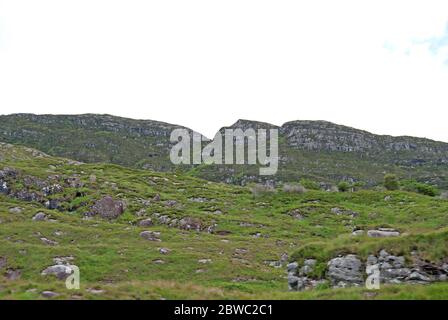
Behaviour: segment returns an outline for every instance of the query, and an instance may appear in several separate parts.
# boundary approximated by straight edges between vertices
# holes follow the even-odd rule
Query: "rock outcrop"
[[[320,278],[313,275],[314,268],[316,264],[316,260],[312,259],[306,259],[301,267],[297,262],[287,264],[288,280],[288,286],[290,290],[297,291],[314,288],[321,283],[328,283],[333,287],[340,287],[363,286],[368,276],[372,274],[372,270],[377,270],[379,279],[379,283],[388,284],[399,284],[403,283],[416,284],[427,284],[433,282],[448,280],[448,264],[437,264],[421,260],[415,252],[412,261],[406,261],[405,256],[397,256],[390,254],[385,250],[381,250],[378,254],[369,255],[366,261],[362,261],[359,257],[353,254],[336,257],[328,261],[324,276]]]

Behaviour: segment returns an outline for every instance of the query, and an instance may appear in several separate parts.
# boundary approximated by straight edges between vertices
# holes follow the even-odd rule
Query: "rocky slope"
[[[297,181],[303,178],[309,178],[328,186],[342,180],[363,182],[370,186],[380,183],[385,173],[395,173],[404,178],[413,178],[448,190],[448,144],[420,138],[382,136],[351,128],[322,121],[292,121],[279,127],[279,170],[277,175],[265,177],[259,176],[257,166],[234,166],[230,165],[196,166],[184,166],[182,170],[189,171],[193,175],[210,180],[242,184],[254,181],[264,182],[269,179],[274,182]],[[0,141],[34,147],[52,155],[66,157],[85,162],[108,162],[131,167],[151,169],[159,171],[172,171],[174,167],[169,160],[169,151],[172,145],[169,141],[170,132],[179,126],[148,120],[134,120],[105,115],[44,115],[18,114],[15,115],[0,116]],[[278,128],[272,125],[248,120],[238,120],[235,124],[227,128]]]

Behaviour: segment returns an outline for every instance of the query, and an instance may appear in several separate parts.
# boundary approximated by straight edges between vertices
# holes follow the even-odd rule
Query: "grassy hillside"
[[[415,286],[409,291],[409,285],[384,285],[380,291],[372,292],[362,288],[334,289],[326,287],[303,292],[287,292],[286,263],[313,256],[323,265],[327,259],[342,253],[358,253],[362,256],[383,248],[408,256],[413,249],[430,261],[441,261],[448,256],[448,201],[410,193],[363,191],[352,193],[336,193],[317,191],[302,193],[268,192],[255,196],[246,188],[210,182],[187,176],[125,168],[109,164],[84,164],[64,159],[51,157],[32,149],[0,144],[0,171],[14,172],[14,178],[7,177],[9,192],[0,195],[0,299],[28,299],[43,298],[41,292],[50,290],[59,294],[57,298],[80,299],[117,298],[134,299],[219,298],[327,299],[340,298],[360,299],[383,298],[448,298],[448,283]],[[81,290],[65,290],[64,282],[51,275],[42,276],[41,271],[54,264],[55,257],[71,257],[81,271]],[[107,195],[125,204],[125,210],[117,219],[109,220],[97,216],[86,216],[96,201]],[[352,238],[353,229],[391,227],[402,232],[399,238],[379,239],[364,236]],[[171,226],[158,218],[162,216],[172,219],[188,219],[200,227],[190,229],[184,226]],[[160,232],[160,241],[149,241],[139,236],[142,231]],[[39,188],[48,184],[62,187],[46,196]],[[334,207],[358,213],[353,217],[331,213]],[[34,191],[37,201],[25,201],[20,197]],[[139,222],[152,217],[153,226],[139,226]],[[44,221],[32,220],[39,211],[47,215]],[[57,209],[48,209],[48,200],[57,200]],[[293,217],[292,212],[301,212],[301,219]]]

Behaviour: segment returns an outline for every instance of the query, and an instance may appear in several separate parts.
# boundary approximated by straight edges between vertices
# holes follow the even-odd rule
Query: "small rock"
[[[9,209],[9,213],[15,214],[19,214],[23,212],[22,211],[23,209],[19,207],[14,207]]]
[[[368,230],[367,233],[368,236],[371,237],[377,238],[382,237],[398,237],[400,234],[401,233],[397,231],[392,229],[381,229],[376,230]]]
[[[7,258],[5,257],[0,257],[0,269],[4,268],[5,266],[6,268],[7,262]]]
[[[58,242],[54,241],[44,237],[41,237],[40,239],[44,244],[52,246],[58,245]]]
[[[47,219],[47,218],[46,214],[42,212],[38,212],[32,219],[34,221],[43,221]]]
[[[62,257],[57,257],[53,258],[54,263],[58,265],[69,265],[73,263],[74,257],[72,256],[64,256],[66,257],[60,256]]]
[[[51,298],[59,296],[59,294],[51,291],[44,291],[40,294],[44,297],[47,298]]]
[[[160,259],[157,259],[153,260],[153,263],[156,264],[164,264],[165,262],[165,261]]]
[[[428,276],[419,272],[415,271],[413,272],[412,272],[408,278],[408,280],[420,281],[425,282],[430,282],[431,280],[432,279]]]
[[[378,259],[373,255],[369,255],[367,259],[367,260],[366,264],[369,265],[374,265],[378,263]]]
[[[104,290],[92,288],[87,288],[89,289],[85,289],[90,293],[95,294],[103,294],[105,291]]]
[[[8,269],[5,274],[6,279],[13,281],[17,280],[21,278],[21,270],[17,269]]]
[[[165,205],[169,207],[175,207],[173,206],[177,205],[177,201],[173,200],[168,200],[164,202]]]
[[[138,225],[142,227],[152,226],[153,224],[153,222],[151,218],[147,218],[149,219],[146,219],[139,221]]]
[[[160,253],[165,255],[170,253],[171,251],[170,249],[166,248],[161,248],[159,249],[159,253]]]
[[[199,258],[198,263],[205,264],[211,263],[213,261],[210,259],[200,259]]]
[[[287,272],[290,273],[296,273],[297,270],[299,265],[298,264],[297,262],[292,262],[287,265]]]
[[[151,241],[156,241],[160,242],[162,240],[158,237],[160,236],[160,232],[146,231],[144,231],[140,233],[140,236],[145,239]]]
[[[352,232],[352,235],[355,236],[360,236],[364,235],[365,231],[363,230],[356,230]]]

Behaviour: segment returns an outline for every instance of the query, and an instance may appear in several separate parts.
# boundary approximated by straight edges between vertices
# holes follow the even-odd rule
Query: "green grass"
[[[74,164],[68,160],[39,154],[30,149],[0,145],[0,170],[5,167],[19,169],[21,178],[30,176],[46,179],[57,174],[59,181],[77,175],[85,185],[81,188],[67,188],[51,197],[64,199],[63,205],[64,211],[48,210],[40,203],[23,202],[0,194],[0,257],[7,257],[7,265],[0,274],[8,268],[22,270],[21,279],[12,281],[0,276],[0,299],[40,299],[42,290],[50,290],[59,293],[59,299],[348,299],[448,299],[448,284],[442,283],[425,286],[383,286],[381,290],[372,292],[362,288],[334,289],[324,288],[303,292],[288,292],[285,267],[276,269],[268,265],[266,261],[278,260],[286,253],[291,261],[313,257],[318,259],[317,275],[322,273],[327,260],[340,253],[356,253],[363,257],[384,248],[393,253],[409,256],[411,250],[417,250],[422,257],[432,261],[440,261],[448,256],[448,201],[408,192],[359,191],[352,193],[339,193],[312,191],[301,194],[285,193],[280,190],[254,197],[247,188],[209,182],[187,175],[162,173],[126,168],[111,164]],[[58,256],[74,256],[74,263],[81,269],[81,290],[65,290],[64,282],[40,275],[42,270],[53,264],[53,258]],[[138,227],[136,222],[156,212],[173,218],[192,217],[199,219],[206,225],[217,223],[216,233],[186,231],[157,224],[147,228]],[[115,221],[105,221],[98,217],[88,220],[82,218],[94,201],[105,195],[110,195],[127,203],[126,212]],[[350,234],[355,227],[361,228],[392,227],[401,231],[403,236],[392,239],[353,238]],[[146,241],[138,235],[143,230],[160,231],[162,242]],[[330,213],[333,207],[358,212],[355,218]],[[38,212],[46,212],[54,221],[34,222],[31,218]],[[293,209],[299,209],[304,218],[300,221],[287,214]],[[162,199],[145,207],[141,200],[151,200],[158,193]],[[56,241],[59,245],[51,246],[42,243],[41,236]],[[167,200],[176,200],[178,205],[170,208],[163,203]],[[8,212],[11,207],[22,207],[22,213],[16,214]],[[164,255],[159,252],[160,247],[171,249],[170,254]],[[89,292],[91,288],[105,290],[99,294]],[[196,197],[207,198],[206,202],[191,201]],[[146,209],[144,217],[135,215],[142,209]],[[211,259],[211,263],[198,263],[199,259]],[[266,237],[253,238],[254,233],[260,233]],[[153,263],[161,258],[165,264]],[[220,210],[222,214],[214,214],[214,210]]]

